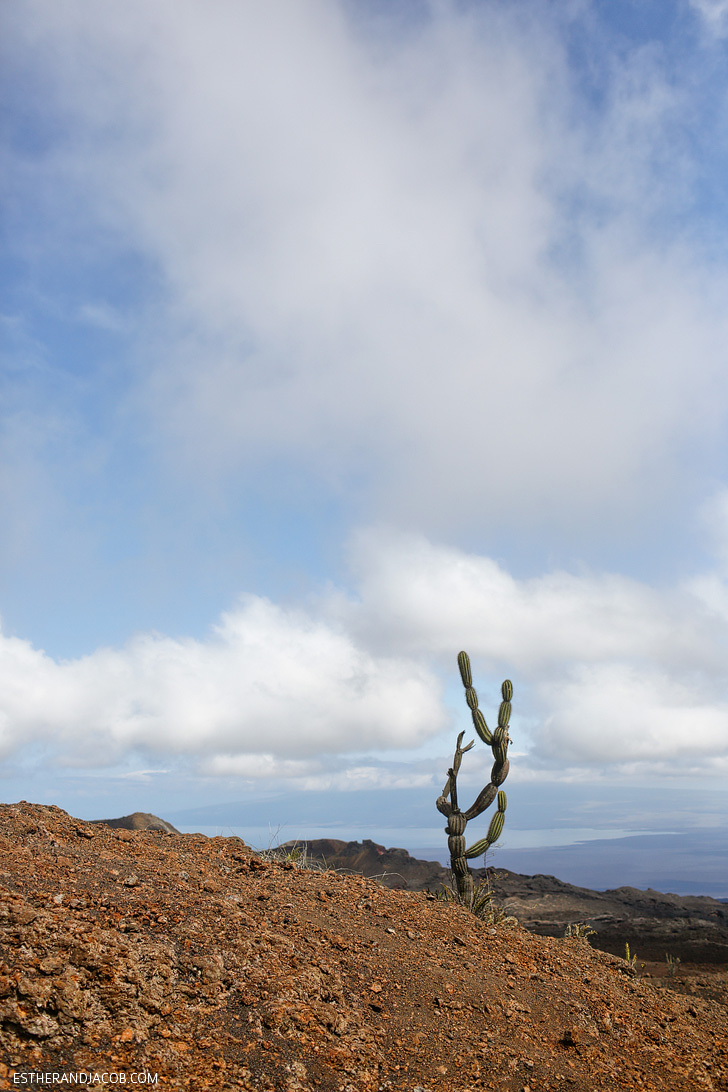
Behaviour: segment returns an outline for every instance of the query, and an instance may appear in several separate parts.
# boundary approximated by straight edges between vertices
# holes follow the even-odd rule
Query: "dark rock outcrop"
[[[162,819],[150,813],[135,812],[127,816],[113,819],[91,820],[94,824],[103,824],[113,829],[141,830],[158,831],[175,834],[181,833],[174,826]]]
[[[449,872],[437,862],[423,861],[412,857],[404,848],[386,848],[369,840],[347,842],[336,839],[319,839],[311,841],[293,841],[284,843],[280,848],[294,850],[298,848],[314,861],[341,873],[357,874],[376,879],[391,889],[418,891],[438,889],[449,878]]]
[[[530,931],[543,936],[562,937],[568,924],[583,921],[597,931],[591,939],[593,946],[623,957],[626,942],[642,959],[664,961],[666,954],[683,962],[728,964],[728,905],[708,896],[682,896],[628,887],[605,891],[596,891],[569,884],[549,875],[526,876],[503,869],[472,869],[476,883],[488,876],[496,904]],[[369,840],[349,843],[333,839],[321,839],[306,842],[286,843],[287,849],[297,844],[311,859],[343,873],[357,873],[376,879],[389,888],[416,891],[428,889],[434,892],[452,884],[449,870],[437,862],[417,860],[404,849],[387,849]]]

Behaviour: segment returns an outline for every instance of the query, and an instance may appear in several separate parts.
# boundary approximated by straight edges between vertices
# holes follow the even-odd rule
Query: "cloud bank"
[[[154,634],[140,635],[122,649],[102,649],[80,660],[58,663],[18,638],[2,637],[0,651],[5,686],[0,697],[3,753],[7,758],[31,745],[42,746],[55,763],[103,767],[138,752],[189,760],[207,775],[313,784],[332,762],[350,787],[388,778],[361,757],[417,749],[469,722],[463,706],[456,719],[446,705],[442,684],[456,680],[455,656],[462,646],[471,654],[484,711],[497,706],[499,680],[507,674],[516,685],[513,725],[522,771],[549,770],[556,779],[581,769],[583,775],[722,773],[728,760],[728,701],[723,650],[728,636],[728,614],[701,598],[700,586],[657,591],[635,581],[610,575],[557,573],[519,581],[489,558],[388,531],[370,529],[356,536],[351,551],[356,595],[331,588],[303,607],[285,609],[252,595],[222,617],[206,640],[178,640]],[[440,777],[439,765],[433,762],[430,775]]]
[[[38,0],[8,18],[21,75],[42,73],[42,107],[56,106],[32,155],[20,143],[10,161],[16,186],[33,191],[49,243],[87,260],[89,248],[134,249],[157,273],[153,311],[141,314],[129,400],[161,473],[181,474],[203,483],[252,483],[268,470],[286,493],[277,468],[291,464],[371,517],[442,536],[468,529],[490,535],[494,525],[592,537],[651,518],[683,500],[716,443],[725,418],[726,274],[701,252],[701,230],[686,227],[697,167],[688,137],[702,87],[655,48],[599,54],[601,28],[576,5],[555,16],[538,4],[429,5],[378,15],[333,0],[267,5],[220,3],[212,13],[188,1],[124,4],[123,15],[77,0],[61,7]],[[586,89],[565,45],[571,32],[582,34],[595,88]],[[108,299],[79,300],[78,314],[108,316]]]
[[[212,766],[222,753],[249,755],[252,776],[275,772],[267,756],[275,754],[277,771],[285,774],[288,761],[315,754],[356,752],[365,748],[410,747],[443,725],[436,680],[414,662],[373,657],[342,633],[302,612],[285,611],[253,595],[219,621],[208,641],[176,640],[153,634],[138,635],[124,650],[102,649],[77,661],[58,664],[20,639],[2,638],[2,674],[10,680],[2,699],[3,749],[6,756],[28,744],[41,742],[60,762],[103,766],[132,750],[194,756]],[[233,770],[244,772],[239,761]]]

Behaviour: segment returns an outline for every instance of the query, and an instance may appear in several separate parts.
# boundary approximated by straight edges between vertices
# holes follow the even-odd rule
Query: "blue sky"
[[[509,810],[497,864],[533,848],[577,882],[584,873],[549,854],[551,844],[585,845],[590,862],[625,837],[654,839],[635,876],[656,887],[669,879],[670,837],[694,842],[692,888],[728,896],[713,847],[728,823],[728,467],[728,4],[723,0],[537,3],[284,1],[275,5],[132,0],[119,6],[29,0],[2,8],[0,337],[0,792],[97,818],[140,808],[196,824],[271,825],[289,838],[324,829],[421,849],[446,841],[435,805],[459,730],[470,727],[455,659],[466,648],[486,717],[494,717],[502,678],[514,680]],[[480,743],[463,761],[461,793],[478,792],[492,757]],[[411,810],[396,801],[406,791],[418,796]]]

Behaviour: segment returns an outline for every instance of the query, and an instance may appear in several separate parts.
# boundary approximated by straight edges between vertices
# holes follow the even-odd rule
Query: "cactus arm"
[[[482,713],[478,708],[472,711],[472,717],[475,728],[479,736],[487,745],[491,745],[492,739],[493,738]]]
[[[439,811],[448,818],[449,818],[452,813],[452,808],[445,795],[441,795],[436,802],[436,806]]]
[[[448,817],[449,817],[452,811],[452,807],[450,803],[447,799],[451,792],[452,786],[452,780],[449,775],[442,792],[442,793],[436,802],[436,806],[441,813]]]
[[[496,786],[490,783],[482,790],[471,807],[464,812],[465,816],[469,820],[478,816],[492,803],[496,796],[498,791]]]
[[[500,791],[497,793],[498,799],[498,809],[494,815],[489,826],[487,836],[476,843],[465,853],[465,857],[469,859],[486,852],[489,847],[499,838],[502,832],[504,823],[507,800],[505,792]]]
[[[449,772],[451,784],[451,789],[450,796],[452,813],[458,813],[459,811],[457,800],[456,771],[452,768]]]
[[[474,741],[472,741],[463,749],[461,745],[465,732],[464,731],[459,734],[457,741],[456,749],[453,762],[453,766],[454,774],[457,775],[462,761],[462,755],[471,749],[474,745]]]
[[[482,839],[481,839],[466,851],[465,856],[467,859],[471,859],[485,853],[491,844],[487,837]]]
[[[472,686],[472,678],[470,662],[467,653],[463,652],[459,652],[457,659],[462,681],[464,687],[467,688]]]
[[[489,826],[487,837],[488,844],[493,844],[501,836],[503,829],[505,816],[503,812],[497,811],[493,817]]]
[[[498,716],[498,727],[507,727],[510,718],[511,708],[511,702],[503,700],[500,705]]]
[[[473,747],[475,740],[471,741],[463,748],[461,743],[466,732],[462,731],[458,736],[453,761],[453,765],[448,772],[448,778],[441,795],[436,804],[439,811],[448,816],[458,810],[456,780],[462,761],[462,755]],[[451,797],[451,803],[447,803],[447,796]]]
[[[497,760],[492,768],[491,775],[491,782],[494,786],[498,787],[506,780],[510,766],[508,758],[502,763]]]

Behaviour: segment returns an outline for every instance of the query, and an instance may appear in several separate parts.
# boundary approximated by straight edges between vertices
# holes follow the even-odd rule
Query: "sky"
[[[448,859],[442,816],[435,810],[459,731],[472,732],[455,657],[467,650],[485,719],[495,721],[503,678],[514,685],[506,824],[493,863],[594,886],[634,885],[728,897],[728,664],[728,1],[713,0],[287,0],[256,2],[28,0],[0,7],[0,799],[55,804],[84,819],[151,810],[185,829],[232,831],[258,845],[268,838],[363,837]],[[459,772],[459,798],[474,797],[490,778],[491,750],[478,740]],[[468,843],[484,836],[488,813],[468,826]]]

